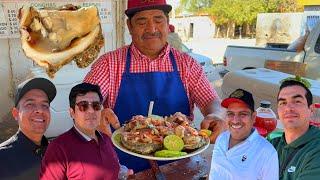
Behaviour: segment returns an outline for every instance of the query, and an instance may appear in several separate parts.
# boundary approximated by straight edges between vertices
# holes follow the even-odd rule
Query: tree
[[[221,27],[226,27],[227,31],[226,36],[229,37],[230,32],[234,32],[234,27],[238,26],[242,27],[244,25],[253,27],[255,26],[258,13],[275,12],[293,12],[300,11],[304,8],[296,2],[298,1],[296,0],[242,0],[180,0],[180,10],[185,9],[185,10],[194,14],[206,13],[213,17],[215,23],[217,27],[217,33],[219,33]]]
[[[266,0],[267,10],[267,12],[292,12],[303,11],[303,6],[296,1],[298,0]]]
[[[212,4],[212,0],[181,0],[180,3],[180,7],[178,7],[182,10],[183,9],[189,12],[194,12],[192,13],[198,14],[204,12],[205,9],[210,7]]]
[[[237,26],[241,26],[244,24],[255,24],[255,21],[258,13],[264,12],[266,8],[265,9],[264,1],[262,0],[249,0],[245,1],[241,0],[213,0],[212,6],[209,8],[207,12],[211,15],[213,15],[215,20],[216,25],[221,26],[226,25],[227,27],[227,37],[229,37],[229,33],[230,31],[234,32],[234,27]],[[231,28],[232,30],[229,29]]]

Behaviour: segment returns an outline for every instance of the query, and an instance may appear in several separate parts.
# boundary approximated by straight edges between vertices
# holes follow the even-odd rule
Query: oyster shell
[[[97,8],[93,6],[77,9],[77,7],[71,6],[67,8],[57,9],[45,9],[39,10],[33,7],[25,6],[19,10],[20,28],[22,47],[26,56],[33,60],[40,66],[44,67],[50,77],[53,77],[55,73],[64,65],[74,60],[80,68],[86,67],[96,58],[100,50],[104,44],[104,40],[102,32]]]

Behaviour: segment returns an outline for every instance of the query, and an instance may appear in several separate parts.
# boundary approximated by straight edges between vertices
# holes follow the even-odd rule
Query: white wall
[[[192,16],[190,17],[185,17],[171,18],[170,20],[170,24],[173,24],[175,27],[175,31],[179,34],[181,38],[185,41],[192,37],[189,36],[189,35],[191,23],[193,24],[193,39],[197,39],[201,40],[204,39],[213,38],[215,31],[215,25],[208,16]]]

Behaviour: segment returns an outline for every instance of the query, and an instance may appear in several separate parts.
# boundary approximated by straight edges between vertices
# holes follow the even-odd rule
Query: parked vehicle
[[[206,73],[210,73],[208,72],[212,71],[213,65],[211,58],[208,57],[197,53],[194,53],[192,49],[189,48],[184,44],[182,42],[181,46],[181,50],[189,55],[195,59],[202,67],[205,72]]]
[[[319,20],[317,24],[312,30],[309,35],[302,37],[288,47],[288,49],[262,48],[234,46],[228,46],[228,47],[225,53],[225,61],[226,69],[224,73],[223,81],[221,89],[224,98],[236,89],[241,88],[246,90],[252,93],[257,107],[260,101],[265,100],[270,101],[272,109],[276,112],[277,99],[276,98],[280,85],[280,81],[286,78],[295,75],[264,68],[266,60],[274,60],[274,62],[286,65],[281,68],[291,68],[290,63],[305,64],[304,75],[312,85],[310,89],[313,94],[315,103],[320,103],[320,24]],[[280,122],[278,127],[282,127]]]
[[[290,49],[266,48],[253,47],[237,46],[228,46],[225,52],[224,61],[225,70],[219,74],[223,75],[227,73],[227,72],[244,69],[259,68],[264,67],[266,60],[287,61],[300,62],[306,64],[306,68],[305,77],[313,79],[320,79],[320,22],[312,29],[309,35],[305,35],[305,42],[302,41],[299,46],[298,44],[295,48],[291,46]]]
[[[277,95],[280,85],[280,81],[288,77],[294,76],[289,74],[277,71],[264,68],[258,68],[256,69],[239,70],[230,72],[225,75],[223,79],[223,83],[221,87],[222,92],[224,97],[227,97],[230,93],[239,88],[246,90],[252,93],[254,97],[256,108],[259,106],[259,102],[263,100],[271,101],[271,106],[274,111],[276,110],[277,98],[276,100]],[[313,95],[314,102],[320,103],[320,81],[318,80],[306,79],[312,84],[310,89]]]

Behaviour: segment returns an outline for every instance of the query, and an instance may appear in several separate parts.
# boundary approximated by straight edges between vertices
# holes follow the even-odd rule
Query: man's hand
[[[101,115],[101,119],[100,123],[98,127],[99,131],[100,131],[106,134],[111,137],[112,134],[110,124],[111,124],[114,129],[116,129],[120,128],[120,123],[117,116],[115,114],[112,109],[108,108],[106,108],[102,110]]]
[[[209,136],[211,144],[212,143],[215,143],[217,137],[220,133],[226,129],[226,125],[225,121],[218,117],[212,114],[208,114],[201,123],[201,129],[208,129],[212,131],[212,133],[210,137]]]

